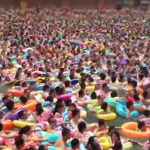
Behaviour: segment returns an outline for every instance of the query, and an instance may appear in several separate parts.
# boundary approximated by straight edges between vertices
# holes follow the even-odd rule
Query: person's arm
[[[96,105],[97,107],[97,103],[93,103],[91,106],[90,110],[91,112]]]
[[[63,138],[61,138],[57,140],[54,145],[56,147],[61,147],[62,150],[65,150],[66,149],[65,144],[62,139]]]

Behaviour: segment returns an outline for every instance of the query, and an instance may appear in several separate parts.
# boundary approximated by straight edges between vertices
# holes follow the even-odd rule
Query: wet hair
[[[123,74],[120,74],[119,77],[119,81],[121,82],[124,78]]]
[[[72,150],[73,149],[77,147],[80,143],[79,139],[75,138],[73,140],[72,138],[71,145]]]
[[[63,107],[63,104],[61,103],[56,103],[55,108],[53,114],[57,113],[59,109]]]
[[[138,129],[141,129],[144,125],[145,127],[145,122],[143,121],[139,121],[137,122],[138,126]]]
[[[9,98],[8,94],[7,96],[6,94],[2,99],[3,102]]]
[[[116,78],[117,77],[113,76],[111,78],[112,83],[115,83],[116,82]]]
[[[68,106],[71,107],[77,108],[76,104],[72,103]]]
[[[19,98],[22,103],[25,104],[26,104],[28,100],[27,99],[25,96],[20,96],[20,98]]]
[[[90,77],[87,79],[91,82],[94,82],[94,79],[91,77]]]
[[[98,120],[98,125],[100,126],[105,125],[105,120],[101,119]]]
[[[140,101],[140,99],[138,93],[135,92],[133,97],[135,101]]]
[[[71,83],[70,82],[68,79],[66,82],[65,80],[65,87],[69,87]]]
[[[78,114],[81,112],[77,109],[73,109],[75,110],[72,110],[72,116],[73,118]]]
[[[48,119],[48,123],[51,124],[55,118],[53,117],[49,117]]]
[[[106,75],[104,73],[100,73],[100,76],[101,80],[105,80],[106,79]]]
[[[111,93],[111,97],[114,98],[118,96],[117,93],[117,91],[113,90]]]
[[[39,150],[44,150],[45,148],[45,146],[44,145],[40,145],[38,149]]]
[[[69,132],[70,134],[70,130],[68,128],[62,127],[62,136],[66,136]]]
[[[96,143],[94,138],[96,137],[92,136],[88,139],[87,145],[88,146],[86,146],[88,150],[101,150],[101,148],[100,146],[97,142]]]
[[[26,150],[35,150],[37,149],[33,146],[31,146]]]
[[[96,92],[92,92],[90,96],[92,100],[93,99],[97,99],[97,95]]]
[[[53,97],[52,96],[48,96],[45,100],[45,101],[49,101],[49,102],[53,103]]]
[[[144,91],[143,93],[143,97],[146,98],[149,96],[148,91]]]
[[[35,109],[36,112],[39,117],[43,112],[44,111],[41,103],[37,103]]]
[[[16,82],[14,86],[21,86],[21,84],[19,80],[18,82]]]
[[[127,101],[126,105],[128,109],[133,105],[133,102],[131,101]]]
[[[147,109],[143,111],[143,114],[147,117],[149,117],[150,115],[150,110],[148,109]]]
[[[139,76],[138,77],[142,80],[144,78],[144,74],[139,74]]]
[[[0,123],[0,133],[3,129],[3,125],[4,124]]]
[[[134,88],[138,87],[137,86],[137,81],[133,80],[132,81],[131,83]]]
[[[45,91],[49,89],[49,85],[44,85],[43,87],[43,91]]]
[[[17,148],[23,145],[24,145],[25,141],[24,143],[24,139],[19,136],[20,137],[17,137],[15,141],[15,145]]]
[[[108,133],[110,133],[114,130],[116,130],[115,126],[110,126],[108,129]]]
[[[65,106],[68,107],[71,103],[72,102],[71,99],[67,99],[63,102],[65,102]]]
[[[22,128],[21,128],[19,132],[19,135],[22,136],[22,135],[28,133],[26,132],[30,131],[31,127],[30,126],[26,126]]]
[[[107,85],[108,84],[103,84],[102,87],[103,91]]]
[[[82,133],[85,128],[86,130],[86,123],[83,121],[82,121],[78,123],[78,128],[79,132],[81,132]]]
[[[86,84],[84,82],[80,84],[81,90],[85,90],[86,86]]]
[[[127,79],[128,84],[131,84],[132,83],[132,79],[130,78]]]
[[[108,105],[106,102],[103,102],[101,106],[101,109],[105,111],[107,111]]]
[[[13,110],[14,106],[14,102],[11,100],[6,103],[6,107],[9,111]]]
[[[84,96],[84,90],[80,90],[78,93],[80,98],[83,94]]]
[[[25,82],[23,82],[22,85],[22,87],[26,87],[27,83]]]
[[[50,95],[57,90],[54,89],[51,89],[49,93]]]

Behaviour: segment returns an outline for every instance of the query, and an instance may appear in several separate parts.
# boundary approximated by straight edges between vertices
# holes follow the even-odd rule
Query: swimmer
[[[101,110],[96,113],[98,114],[107,114],[111,113],[110,107],[109,107],[108,103],[104,102],[101,104],[101,106],[102,112]]]

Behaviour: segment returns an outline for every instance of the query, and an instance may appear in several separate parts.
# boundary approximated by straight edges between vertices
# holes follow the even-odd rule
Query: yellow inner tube
[[[109,138],[103,137],[99,138],[98,137],[98,142],[100,142],[100,144],[103,149],[104,150],[111,148],[110,147],[110,143],[108,139]]]
[[[99,119],[109,120],[113,120],[118,116],[114,113],[111,113],[107,114],[98,114],[97,117]]]

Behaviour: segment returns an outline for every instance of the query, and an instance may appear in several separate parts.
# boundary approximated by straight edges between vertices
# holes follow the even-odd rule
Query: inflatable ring
[[[24,106],[20,103],[15,103],[14,107],[17,109],[22,107]],[[26,104],[27,105],[32,103],[35,102],[37,103],[37,101],[33,99],[34,100],[28,100]]]
[[[142,106],[144,105],[138,104],[135,103],[134,105],[134,109],[140,112],[144,112],[142,111],[146,110],[146,107]]]
[[[23,108],[24,108],[28,111],[32,111],[33,112],[37,103],[37,101],[33,102],[23,106]]]
[[[74,79],[72,80],[71,81],[71,85],[74,86],[80,81],[78,79]]]
[[[36,82],[35,79],[28,79],[24,82],[29,83],[35,83]]]
[[[22,128],[28,125],[28,126],[33,127],[35,126],[35,123],[24,122],[22,121],[14,120],[13,123],[13,125],[17,127]]]
[[[138,124],[134,122],[128,122],[126,123],[121,126],[122,130],[120,132],[122,135],[134,138],[141,138],[139,139],[145,138],[149,138],[150,136],[150,135],[143,132],[139,132],[138,129]]]
[[[110,148],[110,144],[109,140],[105,137],[100,137],[102,138],[98,138],[98,142],[100,142],[101,147],[105,150],[105,149],[109,149]]]
[[[24,90],[15,90],[11,89],[7,91],[7,94],[13,94],[15,96],[22,96],[24,94]]]
[[[114,113],[111,113],[107,114],[98,114],[96,117],[99,119],[109,120],[113,120],[118,116]]]
[[[82,109],[81,107],[80,112],[82,118],[86,118],[87,113],[85,109],[83,107]]]
[[[3,130],[2,128],[3,131],[8,130],[12,130],[13,128],[13,122],[9,120],[8,121],[2,122],[3,126]]]
[[[120,104],[116,106],[116,110],[119,115],[125,118],[126,118],[126,108],[127,110],[126,106]],[[134,110],[135,111],[130,112],[130,117],[133,118],[137,117],[139,115],[138,111]]]
[[[131,142],[127,142],[123,143],[123,146],[124,150],[128,150],[132,149],[133,146]]]
[[[104,101],[108,103],[111,107],[116,107],[119,103],[114,100],[110,98],[105,98]]]
[[[95,90],[95,86],[86,86],[86,91],[89,92],[93,92]]]
[[[68,94],[67,94],[59,96],[58,98],[65,100],[70,99],[72,97],[72,93]]]
[[[37,85],[34,86],[34,91],[43,91],[44,84],[39,84]]]
[[[96,112],[101,110],[101,106],[95,106],[92,110],[94,110]],[[93,104],[88,104],[87,106],[87,110],[90,110],[90,109],[92,105]]]

